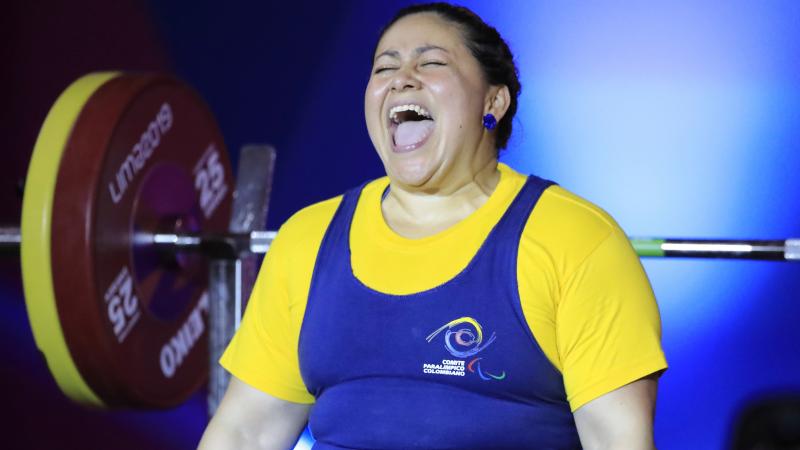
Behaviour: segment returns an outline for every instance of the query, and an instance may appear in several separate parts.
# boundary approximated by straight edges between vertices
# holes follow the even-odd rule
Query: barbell
[[[770,240],[685,239],[631,237],[630,242],[639,257],[703,258],[791,261],[800,260],[800,239]],[[179,251],[196,252],[227,258],[234,258],[242,253],[265,254],[276,235],[277,231],[255,230],[248,233],[230,233],[220,234],[198,233],[155,233],[138,235],[133,238],[141,244],[163,248],[169,251]],[[7,227],[0,229],[0,249],[4,248],[13,249],[19,247],[21,241],[19,228]]]
[[[26,306],[34,337],[59,387],[69,398],[83,404],[104,407],[167,408],[181,403],[201,386],[208,374],[209,335],[218,354],[231,333],[209,333],[208,311],[215,306],[209,283],[209,260],[240,262],[249,256],[266,253],[276,232],[263,230],[269,188],[266,179],[253,178],[249,184],[266,185],[263,209],[251,205],[246,227],[232,227],[232,205],[242,189],[234,180],[223,138],[209,108],[192,89],[169,75],[108,72],[86,75],[69,86],[51,107],[37,139],[25,183],[21,226],[0,227],[0,250],[20,249]],[[640,256],[800,260],[800,240],[693,240],[632,238],[632,244]],[[217,380],[216,401],[210,402],[212,411],[225,385]],[[238,310],[225,320],[238,320],[242,309]]]

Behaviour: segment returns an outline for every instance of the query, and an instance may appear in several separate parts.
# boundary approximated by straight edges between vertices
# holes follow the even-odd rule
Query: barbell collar
[[[787,239],[785,243],[785,260],[791,260],[795,261],[800,260],[800,239]]]
[[[203,234],[199,233],[185,234],[172,233],[140,234],[136,236],[136,242],[141,245],[151,244],[157,246],[161,246],[169,250],[178,252],[183,251],[190,251],[199,252],[213,259],[239,259],[244,253],[259,254],[265,254],[273,241],[277,232],[260,230],[247,233]]]

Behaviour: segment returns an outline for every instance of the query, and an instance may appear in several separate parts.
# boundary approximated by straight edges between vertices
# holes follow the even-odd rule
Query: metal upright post
[[[209,315],[209,362],[208,407],[209,417],[213,416],[229,384],[230,376],[225,369],[219,365],[218,361],[239,325],[246,302],[249,297],[258,272],[258,256],[250,252],[243,252],[234,259],[226,258],[215,258],[210,260],[209,283],[210,308]],[[275,158],[275,151],[273,147],[265,145],[248,145],[241,150],[236,179],[237,181],[229,230],[233,233],[247,233],[252,231],[265,229]]]

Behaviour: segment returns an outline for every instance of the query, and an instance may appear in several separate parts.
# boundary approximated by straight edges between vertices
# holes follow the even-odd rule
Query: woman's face
[[[482,115],[492,110],[492,99],[499,89],[487,85],[479,64],[464,43],[459,28],[431,13],[419,13],[402,18],[386,31],[377,47],[371,76],[365,94],[365,116],[370,137],[392,181],[413,188],[440,188],[450,180],[458,180],[472,175],[494,157],[494,142],[482,125]]]

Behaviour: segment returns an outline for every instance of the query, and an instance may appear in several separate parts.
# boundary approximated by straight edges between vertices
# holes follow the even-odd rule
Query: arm
[[[557,313],[557,339],[566,388],[582,444],[587,450],[604,449],[654,450],[653,431],[654,409],[658,375],[667,367],[660,344],[660,320],[657,305],[645,273],[625,234],[611,221],[612,230],[572,271],[566,282]]]
[[[311,233],[303,233],[306,229],[289,226],[284,225],[273,242],[263,262],[239,328],[218,362],[233,375],[228,388],[199,445],[199,450],[252,449],[288,449],[295,443],[306,421],[314,398],[305,388],[300,372],[297,354],[297,341],[305,306],[303,294],[291,296],[292,282],[287,272],[310,273],[314,268],[298,267],[291,259],[297,241]]]
[[[629,450],[654,450],[653,431],[653,424],[657,385],[657,377],[649,376],[638,380],[607,393],[583,405],[573,413],[582,446],[588,450],[612,449]]]
[[[284,401],[251,387],[234,376],[216,413],[210,422],[200,442],[198,450],[216,450],[235,449],[239,450],[260,449],[289,449],[296,441],[306,423],[311,405]]]

